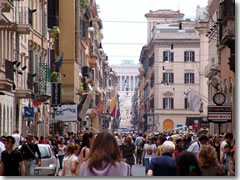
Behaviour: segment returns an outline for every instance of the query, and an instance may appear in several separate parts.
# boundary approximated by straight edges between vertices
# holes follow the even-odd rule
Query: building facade
[[[140,61],[142,65],[142,69],[140,69],[140,76],[143,75],[140,86],[142,92],[140,92],[140,107],[141,105],[140,117],[144,123],[144,130],[153,131],[163,131],[172,130],[176,128],[186,126],[188,119],[193,118],[202,118],[207,116],[207,109],[208,101],[201,97],[203,105],[201,111],[194,111],[190,110],[187,98],[187,94],[192,91],[202,97],[207,97],[206,79],[204,76],[204,62],[200,55],[200,42],[199,33],[195,30],[196,22],[187,21],[181,20],[183,16],[180,12],[176,12],[168,10],[169,14],[167,14],[167,10],[163,11],[158,10],[158,19],[169,17],[171,21],[166,24],[160,23],[153,26],[150,37],[152,37],[149,43],[143,47],[140,57]],[[164,16],[160,16],[162,12]]]
[[[117,80],[118,84],[117,89],[119,97],[120,105],[120,127],[125,127],[130,128],[132,127],[131,123],[132,119],[132,110],[131,112],[132,106],[132,98],[134,95],[135,88],[139,87],[138,86],[139,79],[138,78],[138,71],[139,65],[135,64],[134,64],[132,60],[124,60],[123,59],[122,64],[116,65],[111,65],[111,68],[116,72]]]

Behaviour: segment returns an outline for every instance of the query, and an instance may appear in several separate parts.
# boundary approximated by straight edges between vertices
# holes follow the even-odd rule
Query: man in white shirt
[[[18,130],[16,129],[15,129],[12,135],[12,137],[16,138],[15,139],[15,143],[14,146],[17,147],[21,144],[20,143],[21,137]]]
[[[225,133],[224,139],[221,144],[220,147],[220,157],[223,152],[224,154],[224,149],[225,145],[229,144],[230,146],[233,138],[233,134],[231,133],[227,133],[226,135]]]
[[[4,146],[3,142],[0,141],[0,163],[2,159],[2,157],[1,156],[3,151],[5,150],[5,144]]]
[[[208,141],[208,137],[205,135],[203,134],[201,135],[200,136],[196,142],[192,143],[188,149],[186,150],[189,152],[191,152],[195,154],[198,159],[198,153],[199,155],[201,145],[205,145]]]

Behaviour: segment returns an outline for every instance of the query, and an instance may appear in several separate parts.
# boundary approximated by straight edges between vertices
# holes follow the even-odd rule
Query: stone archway
[[[174,124],[172,120],[168,119],[164,121],[163,124],[163,130],[167,131],[168,130],[173,130],[174,126]]]

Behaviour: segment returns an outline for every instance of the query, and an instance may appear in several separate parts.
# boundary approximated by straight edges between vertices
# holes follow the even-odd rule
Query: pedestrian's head
[[[120,162],[118,161],[122,160],[119,146],[118,145],[115,137],[111,134],[107,132],[101,132],[103,133],[99,133],[98,135],[91,146],[88,158],[89,162],[88,163],[88,167],[91,171],[92,169],[93,168],[100,169],[103,161],[109,164],[115,165],[115,162]]]
[[[5,139],[5,146],[6,150],[12,150],[15,143],[15,138],[11,136],[7,136]]]
[[[216,166],[218,162],[217,155],[216,151],[214,147],[210,145],[202,145],[200,149],[200,154],[199,152],[198,158],[199,166],[202,168],[208,168],[214,166]]]
[[[153,144],[153,137],[152,136],[148,136],[148,144]]]
[[[69,156],[73,154],[76,149],[77,149],[76,144],[71,143],[69,144],[68,145],[66,149],[66,155]]]
[[[208,138],[205,134],[201,134],[203,135],[200,135],[198,140],[199,140],[202,145],[204,145],[208,142]]]
[[[228,144],[227,143],[224,147],[224,152],[229,153],[231,149],[231,146]]]
[[[132,140],[132,137],[131,136],[127,136],[126,139],[126,143],[131,144]]]
[[[233,138],[233,134],[231,133],[227,133],[224,137],[227,143],[230,143],[231,142]]]
[[[88,148],[90,148],[90,146],[92,143],[94,139],[94,136],[92,132],[88,132],[84,133],[82,141],[82,148],[86,146]]]
[[[26,137],[27,144],[28,143],[32,143],[33,137],[33,135],[29,133],[28,133]]]
[[[181,153],[176,157],[177,175],[178,176],[201,176],[201,171],[199,167],[198,161],[195,155],[191,152],[186,151]]]
[[[173,142],[171,141],[165,141],[162,145],[162,152],[164,153],[168,153],[172,154],[175,149],[175,146]]]

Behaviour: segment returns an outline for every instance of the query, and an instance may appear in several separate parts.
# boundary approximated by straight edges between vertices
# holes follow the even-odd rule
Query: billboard
[[[77,105],[75,104],[73,105],[62,105],[61,107],[57,107],[55,111],[55,120],[58,121],[70,122],[77,121]]]

